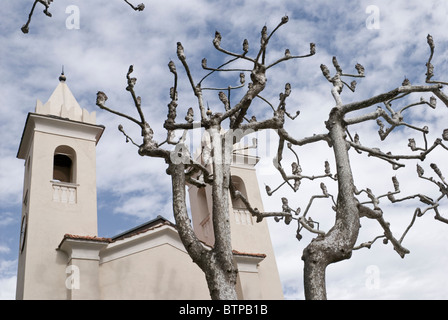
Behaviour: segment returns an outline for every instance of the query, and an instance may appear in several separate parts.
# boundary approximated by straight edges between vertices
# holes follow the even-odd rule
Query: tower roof
[[[94,112],[89,113],[86,109],[81,108],[66,82],[66,77],[62,71],[62,73],[59,78],[59,83],[46,103],[44,104],[39,100],[37,100],[35,112],[39,114],[52,115],[72,120],[95,124],[96,120],[96,113]]]

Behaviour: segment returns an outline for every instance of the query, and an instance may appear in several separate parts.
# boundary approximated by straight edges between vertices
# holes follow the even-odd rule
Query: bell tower
[[[104,130],[104,126],[96,125],[95,113],[81,108],[66,83],[66,78],[62,72],[59,83],[46,104],[37,100],[35,112],[28,114],[23,132],[17,157],[25,161],[20,242],[16,297],[18,299],[67,299],[67,289],[64,285],[67,277],[66,271],[67,259],[64,252],[57,249],[65,234],[97,235],[96,163],[96,146]]]
[[[259,222],[251,214],[240,199],[233,199],[229,192],[229,215],[234,255],[239,271],[237,286],[238,299],[283,299],[283,293],[273,248],[266,218]],[[256,156],[249,153],[250,149],[241,142],[234,145],[231,167],[231,179],[235,188],[242,193],[252,206],[263,212],[263,205],[255,167],[260,159]],[[193,226],[197,237],[209,246],[213,246],[214,240],[212,217],[212,193],[211,186],[199,188],[192,185],[188,188]],[[201,162],[203,150],[196,153],[196,161]],[[205,138],[202,145],[207,144],[207,139]]]

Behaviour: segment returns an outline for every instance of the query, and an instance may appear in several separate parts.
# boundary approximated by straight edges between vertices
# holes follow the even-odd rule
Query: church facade
[[[210,299],[204,274],[188,255],[180,239],[174,224],[160,216],[112,238],[98,237],[96,178],[96,148],[105,128],[96,124],[95,113],[81,108],[67,85],[65,76],[61,75],[59,83],[46,104],[37,101],[35,111],[28,113],[17,156],[25,161],[22,211],[16,295],[17,299],[69,300],[86,299]],[[238,266],[237,290],[239,299],[283,299],[282,288],[266,220],[258,224],[240,202],[229,201],[231,205],[229,209],[235,262]],[[214,241],[211,219],[211,189],[188,186],[193,226],[198,237],[207,246],[212,246]],[[232,178],[238,189],[259,209],[263,209],[255,168],[258,158],[235,151],[232,167]]]

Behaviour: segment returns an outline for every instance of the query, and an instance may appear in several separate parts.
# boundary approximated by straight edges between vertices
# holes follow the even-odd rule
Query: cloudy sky
[[[436,43],[435,78],[446,81],[448,40],[447,1],[347,1],[267,1],[143,0],[146,6],[144,12],[135,12],[121,0],[86,0],[54,1],[51,6],[52,19],[43,14],[41,5],[37,6],[27,35],[19,30],[26,21],[33,1],[2,0],[0,27],[0,260],[0,299],[14,299],[22,196],[23,164],[16,156],[27,113],[34,111],[36,99],[46,102],[56,86],[63,65],[68,84],[81,106],[97,113],[97,123],[107,127],[97,149],[97,171],[99,236],[112,236],[160,215],[173,221],[170,200],[170,183],[163,161],[141,157],[116,129],[121,122],[129,134],[138,140],[140,134],[133,124],[97,109],[95,105],[96,91],[107,92],[110,106],[131,113],[135,111],[125,85],[127,68],[132,64],[138,79],[136,90],[143,100],[144,110],[160,141],[164,140],[162,125],[166,115],[172,78],[167,65],[172,58],[182,70],[176,58],[176,42],[181,41],[195,79],[202,79],[201,60],[206,57],[210,65],[222,63],[226,57],[213,50],[212,41],[216,29],[223,35],[222,45],[232,51],[239,51],[246,37],[254,53],[259,43],[260,30],[265,24],[271,31],[285,14],[289,16],[289,23],[280,29],[271,43],[268,59],[280,58],[286,47],[295,55],[308,54],[310,41],[316,43],[317,54],[309,59],[289,61],[270,70],[265,97],[275,101],[287,81],[291,83],[293,92],[287,103],[290,113],[300,110],[300,116],[286,127],[297,139],[314,133],[325,133],[324,122],[333,103],[329,85],[318,67],[323,63],[330,67],[332,57],[336,56],[344,71],[353,73],[358,62],[366,68],[366,78],[359,81],[355,94],[345,89],[342,96],[344,102],[360,100],[399,87],[406,76],[413,84],[424,84],[428,50],[426,35],[431,33]],[[328,267],[327,288],[329,299],[447,299],[448,226],[434,220],[431,211],[416,221],[402,244],[412,252],[402,260],[390,245],[377,242],[372,248],[355,251],[351,259]],[[351,160],[358,189],[369,187],[378,195],[392,190],[391,176],[397,175],[404,195],[423,193],[437,197],[437,191],[432,184],[417,178],[414,161],[409,162],[404,169],[393,171],[390,166],[351,151]],[[270,221],[271,233],[286,299],[303,299],[301,252],[313,236],[307,234],[299,243],[295,238],[295,226]],[[383,143],[378,137],[376,124],[372,122],[352,129],[358,133],[363,144],[389,151],[398,149],[408,152],[407,139],[413,137],[421,145],[422,135],[400,129]],[[426,124],[430,129],[428,141],[433,142],[448,125],[448,109],[439,101],[436,111],[420,106],[409,112],[409,120],[421,127]],[[274,188],[281,180],[272,165],[275,147],[274,135],[258,135],[260,142],[259,155],[263,157],[258,166],[260,188],[267,184]],[[280,210],[280,196],[288,196],[291,206],[305,208],[312,194],[320,194],[319,183],[304,182],[299,192],[293,194],[286,187],[270,197],[263,194],[265,210]],[[302,168],[309,175],[322,174],[324,161],[333,162],[331,150],[322,143],[298,150]],[[414,209],[422,203],[404,203],[394,207],[384,200],[381,207],[398,238],[411,220]],[[334,218],[329,201],[319,199],[310,212],[323,229],[330,228]],[[375,221],[363,221],[359,242],[369,241],[381,233]],[[429,163],[436,162],[448,176],[447,151],[435,153],[424,165],[426,172],[431,173]],[[194,105],[194,98],[182,74],[179,96],[182,107]],[[227,85],[237,83],[238,77],[227,75],[214,80]],[[207,102],[217,109],[221,102],[212,94]],[[441,212],[448,216],[446,202],[441,202]],[[328,188],[333,194],[336,186],[329,181]],[[414,103],[421,96],[412,96]]]

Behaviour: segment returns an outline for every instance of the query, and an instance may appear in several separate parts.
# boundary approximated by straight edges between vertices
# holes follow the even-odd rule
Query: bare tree
[[[357,74],[345,74],[335,57],[332,61],[336,72],[332,77],[326,65],[321,65],[321,70],[324,76],[332,85],[331,92],[336,104],[331,110],[326,123],[326,132],[301,139],[293,138],[284,128],[278,129],[279,141],[277,159],[277,168],[285,182],[273,190],[268,185],[265,190],[271,195],[284,185],[288,185],[295,191],[299,190],[299,186],[304,179],[330,179],[337,181],[338,193],[335,197],[329,193],[324,182],[320,183],[322,193],[311,197],[305,210],[290,208],[288,198],[282,197],[282,212],[266,212],[262,214],[251,208],[253,214],[263,216],[276,216],[277,221],[283,219],[287,224],[296,219],[298,226],[296,239],[301,240],[303,228],[317,235],[303,251],[304,271],[304,286],[306,299],[326,299],[325,272],[328,265],[351,257],[353,250],[369,247],[377,240],[382,238],[384,243],[391,243],[395,251],[403,258],[410,251],[402,245],[403,240],[417,218],[432,210],[437,220],[448,224],[448,219],[440,215],[439,204],[444,197],[448,197],[448,184],[435,162],[430,165],[437,177],[427,177],[422,167],[417,163],[417,174],[419,178],[436,185],[441,193],[434,199],[426,194],[419,193],[398,198],[400,187],[396,176],[392,177],[394,190],[377,196],[370,188],[359,189],[355,186],[349,152],[365,153],[371,156],[390,163],[395,170],[404,167],[406,161],[413,159],[424,161],[428,154],[437,148],[448,149],[443,140],[448,142],[448,129],[443,130],[442,138],[437,138],[432,144],[428,144],[427,137],[429,130],[427,126],[422,127],[412,124],[413,116],[406,117],[406,111],[418,106],[424,106],[434,109],[439,98],[448,108],[448,96],[442,92],[442,87],[448,83],[431,80],[434,75],[434,68],[431,62],[435,48],[433,39],[429,34],[427,40],[430,50],[430,57],[427,63],[426,85],[411,85],[408,79],[395,89],[372,97],[366,100],[344,104],[340,95],[344,86],[354,92],[356,85],[356,80],[347,85],[343,78],[364,77],[364,69],[360,64],[356,64]],[[363,145],[357,133],[353,138],[348,129],[353,125],[363,123],[369,121],[376,121],[379,127],[378,134],[384,141],[395,128],[404,127],[423,135],[424,147],[418,147],[414,138],[408,139],[408,145],[412,151],[408,154],[396,154]],[[325,162],[324,174],[313,176],[303,174],[297,154],[292,146],[303,146],[321,141],[326,142],[333,151],[337,174],[332,174],[328,162]],[[390,223],[386,221],[380,205],[380,198],[387,198],[392,203],[413,199],[420,200],[426,208],[416,208],[410,223],[400,238],[392,230]],[[328,230],[320,230],[318,221],[314,221],[309,215],[309,209],[317,198],[327,198],[331,200],[335,214],[335,224]],[[361,217],[377,220],[384,233],[367,242],[357,245]],[[287,173],[281,164],[285,143],[297,159],[292,164],[291,174]],[[411,93],[429,93],[433,95],[429,100],[422,98],[414,102]],[[373,111],[367,110],[374,105],[380,105]],[[365,201],[361,201],[361,196],[366,197]]]
[[[424,194],[417,194],[396,198],[401,191],[397,177],[392,177],[394,190],[377,196],[370,188],[359,189],[355,186],[349,152],[365,153],[388,163],[396,170],[404,166],[404,162],[414,159],[423,161],[436,148],[448,148],[443,142],[448,140],[448,129],[429,146],[427,142],[428,127],[420,127],[405,120],[406,112],[417,106],[436,107],[437,97],[448,107],[448,96],[441,91],[445,82],[431,80],[434,74],[434,68],[431,62],[434,52],[434,44],[431,35],[427,38],[430,49],[425,85],[411,85],[407,79],[398,88],[361,101],[344,104],[341,95],[344,86],[355,92],[357,81],[345,82],[345,78],[365,78],[363,65],[355,65],[356,73],[344,73],[336,58],[332,60],[335,71],[333,77],[326,65],[321,65],[322,74],[332,85],[331,91],[335,104],[327,118],[325,132],[297,139],[284,128],[286,117],[295,120],[299,114],[291,115],[286,109],[286,100],[291,94],[291,85],[287,82],[276,106],[260,95],[266,87],[267,71],[278,64],[288,60],[308,57],[315,54],[315,45],[311,42],[309,54],[293,56],[288,48],[282,57],[272,62],[266,61],[266,52],[269,41],[274,33],[289,20],[286,15],[272,32],[268,33],[266,25],[261,31],[260,48],[254,57],[248,56],[249,48],[247,40],[243,41],[242,53],[236,53],[225,49],[221,46],[222,36],[217,31],[213,43],[218,51],[231,58],[216,68],[208,67],[206,58],[202,62],[202,67],[209,72],[198,82],[194,81],[181,43],[177,43],[177,55],[183,67],[192,91],[196,97],[200,120],[195,120],[194,110],[189,108],[185,118],[186,122],[177,123],[178,93],[177,87],[178,75],[174,62],[170,61],[168,67],[174,78],[174,85],[170,90],[167,119],[164,124],[167,134],[166,140],[161,143],[154,141],[154,133],[143,113],[141,99],[134,91],[136,79],[131,77],[133,70],[131,65],[127,74],[128,85],[126,89],[131,93],[139,118],[135,118],[106,106],[107,95],[100,91],[97,95],[97,106],[133,122],[141,128],[143,143],[138,145],[119,125],[119,130],[137,147],[139,155],[163,158],[168,166],[167,173],[171,176],[173,196],[173,211],[180,237],[193,261],[204,271],[212,299],[236,299],[235,287],[237,270],[233,261],[228,216],[228,192],[233,197],[241,200],[258,221],[270,216],[289,223],[297,221],[297,239],[301,240],[303,229],[317,235],[303,251],[305,298],[310,299],[326,299],[325,272],[328,265],[351,257],[353,250],[369,247],[377,240],[382,238],[384,243],[391,243],[395,251],[403,258],[410,251],[401,244],[404,238],[418,217],[432,210],[437,220],[448,223],[439,211],[439,203],[448,193],[448,184],[436,164],[430,164],[438,178],[426,176],[421,166],[417,167],[418,177],[439,187],[440,195],[434,199]],[[251,132],[273,128],[278,133],[279,141],[276,158],[276,167],[285,181],[273,190],[267,185],[266,190],[269,196],[287,184],[293,191],[298,191],[303,180],[319,180],[330,179],[338,185],[338,196],[330,195],[324,182],[320,183],[322,193],[311,197],[305,210],[290,208],[287,197],[282,197],[282,212],[260,212],[231,184],[230,167],[233,144]],[[185,184],[192,184],[200,188],[211,184],[213,192],[212,217],[216,243],[210,251],[196,237],[187,213]],[[409,139],[410,154],[395,154],[361,144],[358,133],[353,138],[349,131],[350,127],[369,121],[377,121],[381,140],[385,140],[394,129],[404,127],[423,135],[424,146],[418,148],[414,139]],[[324,162],[324,173],[316,175],[303,175],[298,155],[293,148],[312,144],[323,141],[332,149],[337,172],[332,174],[328,160]],[[396,236],[384,216],[379,204],[383,197],[394,203],[416,198],[426,205],[424,209],[417,208],[409,225],[401,237]],[[320,230],[318,221],[314,221],[308,214],[315,200],[320,198],[331,199],[335,220],[334,225],[328,230]],[[203,149],[201,161],[197,161],[191,156],[185,143],[186,132],[196,128],[204,128],[210,134],[210,147]],[[206,88],[202,83],[212,75],[221,72],[240,72],[240,85],[222,88]],[[357,244],[361,218],[377,220],[384,232],[367,243]],[[249,112],[254,102],[268,105],[272,109],[273,117],[260,121]],[[207,90],[216,90],[223,110],[215,113],[205,105],[203,94]],[[282,164],[285,145],[297,157],[291,166],[291,173],[287,173]],[[425,98],[409,103],[412,93],[433,93],[428,102]],[[242,98],[232,104],[231,93],[237,90],[243,90]],[[229,68],[236,61],[247,63],[251,68]],[[244,73],[250,73],[251,82],[246,85]],[[175,131],[183,131],[182,138],[176,138]],[[387,129],[382,120],[389,124]],[[375,105],[382,105],[371,111]],[[173,146],[164,149],[163,145]]]
[[[53,0],[34,0],[34,2],[30,11],[29,16],[27,22],[23,25],[21,29],[23,33],[27,34],[29,31],[29,27],[31,20],[33,14],[37,3],[41,3],[44,7],[43,13],[49,17],[53,17],[49,10],[49,8]],[[127,0],[124,0],[127,4],[131,6],[135,11],[142,11],[145,9],[145,5],[142,3],[136,6],[135,6]]]
[[[273,117],[259,122],[253,115],[249,120],[248,111],[254,101],[265,104],[267,101],[259,95],[265,88],[267,79],[267,71],[272,67],[287,60],[308,57],[315,53],[314,43],[310,45],[310,52],[301,56],[294,56],[287,50],[284,56],[269,64],[266,61],[266,52],[269,41],[278,28],[288,22],[286,15],[274,30],[269,34],[266,25],[261,32],[260,47],[253,58],[248,55],[249,47],[248,41],[244,39],[241,53],[231,52],[221,47],[222,38],[220,32],[215,33],[213,44],[216,49],[227,56],[229,60],[215,68],[207,66],[207,59],[202,59],[202,67],[208,73],[196,83],[190,70],[182,44],[177,42],[177,56],[183,67],[192,91],[197,100],[198,120],[192,107],[188,109],[184,122],[176,123],[178,103],[178,73],[174,62],[170,60],[168,67],[174,78],[174,84],[170,91],[170,99],[167,118],[164,124],[167,134],[166,140],[161,143],[154,141],[154,133],[143,112],[141,98],[134,93],[136,78],[130,77],[134,69],[131,65],[127,74],[127,90],[131,93],[138,115],[138,119],[110,108],[106,106],[107,95],[103,92],[98,92],[96,103],[100,108],[132,121],[140,127],[144,143],[138,144],[126,133],[120,124],[119,129],[127,139],[137,146],[139,155],[164,159],[168,166],[167,174],[171,175],[174,219],[181,239],[187,251],[194,261],[204,272],[212,299],[237,299],[235,288],[238,270],[234,262],[231,241],[229,214],[229,192],[235,197],[240,197],[248,202],[233,186],[231,181],[230,168],[234,144],[240,141],[244,136],[257,130],[282,128],[286,112],[285,101],[291,91],[288,83],[284,92],[280,94],[280,102],[277,108],[273,108]],[[212,186],[212,217],[215,242],[212,249],[206,248],[195,234],[187,210],[185,188],[187,183],[202,188],[208,185]],[[192,157],[185,143],[186,133],[196,128],[203,128],[210,136],[210,145],[204,147],[200,161]],[[207,88],[202,85],[210,76],[220,72],[239,72],[239,84],[222,88],[211,87]],[[222,110],[215,112],[205,106],[203,94],[205,91],[218,92],[217,97]],[[241,98],[233,104],[231,94],[236,90],[244,90]],[[238,61],[248,64],[248,68],[230,68],[231,63]],[[251,82],[247,84],[245,80],[245,73],[250,73]],[[182,138],[176,138],[176,131],[183,131]]]

